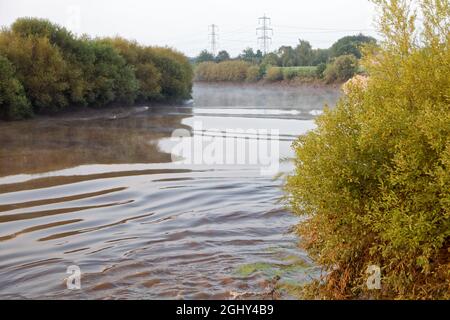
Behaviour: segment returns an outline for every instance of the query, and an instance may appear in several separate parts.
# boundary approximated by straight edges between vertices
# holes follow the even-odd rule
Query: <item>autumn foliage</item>
[[[324,268],[324,278],[307,285],[305,292],[307,297],[333,299],[375,298],[382,299],[450,299],[450,96],[450,4],[448,0],[419,0],[418,13],[411,9],[411,1],[389,0],[375,0],[381,11],[379,28],[384,37],[379,48],[367,46],[362,62],[370,77],[356,79],[345,85],[345,94],[334,109],[328,109],[317,121],[317,129],[298,139],[294,146],[296,151],[296,172],[288,178],[286,187],[292,210],[306,219],[297,226],[302,245],[316,262]],[[368,290],[366,270],[372,265],[381,267],[381,290]],[[420,14],[424,19],[415,18]]]
[[[8,71],[2,72],[0,79],[0,117],[4,119],[18,119],[41,113],[48,114],[54,113],[69,107],[86,106],[100,107],[115,104],[129,105],[139,101],[143,102],[170,99],[184,99],[190,97],[193,73],[189,61],[183,54],[168,48],[150,47],[142,46],[135,42],[119,38],[108,39],[90,38],[86,36],[77,37],[66,29],[47,20],[32,18],[20,18],[9,27],[0,31],[0,68]]]

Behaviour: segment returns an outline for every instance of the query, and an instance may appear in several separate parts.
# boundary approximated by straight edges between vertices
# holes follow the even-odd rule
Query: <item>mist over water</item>
[[[36,298],[139,299],[268,298],[273,277],[278,275],[283,283],[301,283],[316,275],[318,270],[297,246],[297,237],[289,231],[300,219],[287,212],[280,200],[282,179],[262,175],[258,167],[240,164],[228,165],[186,164],[181,160],[172,162],[172,132],[176,129],[188,130],[192,143],[208,137],[222,135],[224,139],[248,141],[254,139],[249,130],[279,129],[279,158],[284,159],[294,156],[290,146],[296,137],[314,128],[313,120],[323,109],[324,104],[334,105],[339,96],[338,89],[309,87],[293,88],[196,84],[194,88],[193,103],[176,106],[118,109],[106,113],[94,112],[0,124],[0,241],[0,298]],[[81,290],[67,290],[65,282],[66,270],[69,265],[78,265],[82,271]],[[293,166],[287,161],[281,161],[279,172],[289,172]],[[230,135],[226,129],[242,129],[244,133]],[[201,129],[196,129],[196,123],[201,123]]]

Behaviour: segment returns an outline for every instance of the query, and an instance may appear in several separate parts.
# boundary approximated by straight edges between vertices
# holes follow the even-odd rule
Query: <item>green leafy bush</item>
[[[267,53],[263,58],[261,64],[263,66],[266,68],[270,67],[271,66],[281,66],[281,60],[279,56],[275,53],[271,52],[272,53]]]
[[[326,68],[324,72],[324,78],[327,83],[331,83],[336,81],[340,81],[342,82],[348,80],[355,75],[358,70],[358,60],[352,55],[343,55],[335,59],[333,63],[329,64]]]
[[[340,56],[335,60],[334,64],[337,75],[338,80],[343,81],[345,81],[349,79],[354,76],[358,69],[358,60],[352,55],[342,55],[344,56]]]
[[[326,63],[321,63],[317,65],[316,72],[316,77],[320,79],[322,79],[324,77],[324,73],[327,67]]]
[[[66,96],[66,92],[69,88],[69,83],[67,77],[68,72],[66,64],[59,49],[51,44],[48,38],[24,37],[19,37],[10,32],[3,32],[0,36],[0,53],[7,57],[15,66],[17,77],[24,86],[27,96],[37,112],[50,113],[60,110],[68,105],[68,101]]]
[[[87,45],[92,54],[94,61],[85,67],[84,72],[85,79],[90,85],[88,90],[86,99],[89,105],[96,106],[104,106],[116,102],[121,102],[129,104],[134,102],[138,88],[138,84],[132,67],[126,63],[125,59],[110,45],[101,41],[87,41]]]
[[[249,82],[256,82],[262,79],[262,77],[261,68],[258,66],[252,66],[247,69],[246,81]]]
[[[282,69],[279,67],[269,67],[266,72],[266,74],[264,78],[266,81],[271,82],[279,81],[283,80],[284,77]]]
[[[363,34],[353,36],[346,36],[340,39],[332,45],[333,46],[329,49],[330,57],[337,57],[345,55],[352,55],[359,59],[362,57],[361,51],[362,47],[367,44],[375,44],[377,40],[372,37],[363,35]]]
[[[33,114],[32,109],[28,100],[25,95],[25,93],[22,85],[16,77],[14,68],[10,61],[4,57],[0,55],[0,119],[14,120],[29,117]]]
[[[168,99],[189,99],[192,89],[193,70],[188,60],[183,54],[169,48],[145,47],[133,42],[121,38],[105,39],[92,39],[86,36],[76,37],[66,29],[47,20],[34,18],[18,18],[11,27],[0,30],[0,54],[9,60],[13,65],[17,79],[23,86],[26,97],[31,103],[35,113],[54,113],[70,106],[86,105],[93,106],[105,106],[115,103],[133,104],[136,100],[145,101]],[[9,76],[5,75],[3,87],[11,86],[11,82],[6,80]],[[15,117],[21,118],[20,111]]]
[[[297,227],[302,245],[313,259],[326,270],[323,281],[314,281],[305,288],[306,297],[337,299],[363,298],[430,299],[450,299],[450,273],[449,267],[450,233],[450,32],[449,28],[450,6],[448,1],[420,0],[419,5],[423,19],[423,29],[418,40],[415,36],[415,16],[411,16],[408,9],[409,1],[376,0],[382,11],[380,25],[384,40],[380,48],[367,48],[363,63],[370,78],[358,76],[344,86],[345,94],[334,109],[328,109],[318,118],[316,129],[301,137],[294,144],[296,155],[296,172],[288,178],[286,186],[292,210],[306,218]],[[373,264],[381,267],[381,290],[368,290],[366,269]]]
[[[158,99],[162,97],[161,90],[161,79],[162,77],[161,72],[164,70],[159,70],[156,66],[154,60],[154,54],[151,49],[140,45],[134,41],[129,41],[119,37],[104,40],[102,41],[113,46],[126,61],[128,65],[130,65],[134,68],[139,87],[137,94],[138,99],[141,101],[145,101],[151,99]]]
[[[327,65],[323,73],[323,77],[326,83],[329,84],[337,81],[338,80],[337,73],[334,63],[331,63]]]
[[[153,55],[153,63],[157,67],[161,74],[161,79],[160,83],[161,89],[161,93],[164,99],[176,100],[181,99],[187,99],[191,97],[192,88],[193,72],[191,65],[186,56],[179,52],[170,48],[154,47],[148,47],[147,49],[150,55]]]
[[[43,38],[48,39],[49,43],[58,49],[66,65],[64,77],[68,84],[69,89],[65,91],[65,98],[68,104],[77,105],[87,105],[86,95],[89,85],[86,80],[83,72],[85,66],[93,63],[92,56],[86,56],[86,42],[76,38],[72,33],[65,28],[52,23],[47,20],[35,18],[19,18],[12,24],[11,29],[15,37],[30,38]]]

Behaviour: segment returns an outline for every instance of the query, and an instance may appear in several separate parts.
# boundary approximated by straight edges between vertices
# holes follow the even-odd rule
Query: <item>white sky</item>
[[[208,26],[213,23],[219,26],[218,50],[226,49],[234,56],[248,46],[257,49],[256,32],[259,17],[265,14],[272,19],[272,28],[274,29],[273,42],[270,47],[273,51],[282,45],[296,45],[299,38],[310,41],[313,47],[327,48],[340,37],[361,32],[369,35],[376,36],[374,29],[375,7],[369,0],[224,0],[220,1],[208,0],[91,0],[0,0],[0,25],[8,26],[18,17],[29,16],[47,18],[54,22],[65,26],[77,34],[86,33],[92,36],[110,36],[119,35],[149,45],[157,45],[174,47],[190,56],[195,56],[203,49],[210,49]]]

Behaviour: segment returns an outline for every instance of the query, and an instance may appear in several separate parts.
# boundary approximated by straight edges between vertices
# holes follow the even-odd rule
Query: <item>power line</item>
[[[222,30],[221,34],[231,35],[235,35],[237,33],[242,33],[246,31],[253,34],[253,25],[251,26],[243,26],[237,29],[236,29],[225,31]]]
[[[271,19],[269,18],[264,14],[264,16],[259,18],[258,20],[258,24],[263,26],[257,28],[256,31],[257,31],[258,39],[257,37],[258,42],[262,44],[263,53],[266,54],[269,50],[269,44],[272,40],[273,39],[269,36],[269,32],[273,33],[273,29],[269,27],[271,23]]]
[[[375,29],[371,28],[348,29],[328,28],[317,28],[305,27],[286,25],[276,25],[277,28],[298,29],[299,30],[322,31],[339,32],[345,32],[364,31],[376,31]]]
[[[347,33],[349,34],[362,33],[365,31],[363,30],[347,30],[341,31],[335,30],[337,31],[298,31],[294,32],[290,31],[277,31],[277,35],[280,34],[287,34],[287,35],[291,34],[295,35],[302,34],[338,34]],[[371,33],[371,29],[366,31],[370,31]]]
[[[210,35],[209,33],[211,44],[210,42],[211,48],[211,52],[215,57],[217,53],[217,43],[218,33],[217,35],[218,26],[214,24],[213,24],[209,26],[210,30]]]

